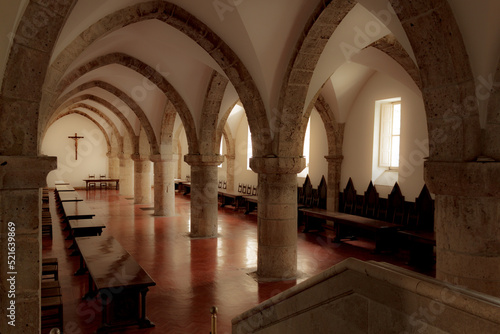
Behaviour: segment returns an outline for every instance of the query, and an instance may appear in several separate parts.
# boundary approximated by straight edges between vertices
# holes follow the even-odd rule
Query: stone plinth
[[[191,237],[210,238],[217,237],[218,199],[218,171],[217,166],[223,162],[223,156],[217,155],[187,155],[183,158],[191,167]]]
[[[137,155],[133,155],[134,167],[134,204],[149,204],[151,201],[151,162],[148,157],[144,157]]]
[[[158,155],[151,156],[151,161],[153,161],[154,167],[154,216],[171,216],[175,215],[175,189],[174,176],[177,163],[177,156],[170,155],[170,157]]]
[[[435,222],[437,263],[436,268],[436,278],[500,297],[500,162],[488,162],[484,163],[476,162],[461,163],[445,162],[425,162],[425,180],[431,192],[435,194]]]
[[[0,156],[0,247],[2,262],[0,266],[0,315],[2,319],[0,323],[0,333],[16,332],[12,330],[22,328],[22,333],[38,333],[40,326],[40,274],[41,240],[40,222],[41,210],[41,187],[45,187],[47,174],[57,168],[57,161],[55,157]],[[10,300],[15,300],[15,328],[8,326],[7,309],[10,304]],[[15,298],[9,298],[10,285],[7,279],[15,276]],[[12,269],[7,266],[7,256],[9,251],[13,251],[15,256],[15,265]],[[9,231],[14,239],[9,241]],[[8,272],[17,272],[11,276]]]
[[[258,173],[258,263],[257,274],[260,279],[286,280],[295,278],[297,274],[297,175],[305,166],[305,158],[250,158],[251,169]]]
[[[132,197],[134,196],[134,165],[133,161],[129,155],[119,155],[119,164],[120,164],[119,168],[120,172],[119,176],[120,180],[120,185],[119,194],[123,196]]]

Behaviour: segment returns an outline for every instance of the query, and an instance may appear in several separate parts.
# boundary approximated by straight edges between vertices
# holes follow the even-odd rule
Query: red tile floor
[[[219,237],[211,239],[192,239],[188,237],[190,204],[189,197],[180,194],[176,195],[176,217],[153,217],[151,206],[134,205],[132,200],[119,196],[116,190],[79,191],[98,219],[106,224],[103,234],[111,234],[153,278],[157,285],[150,288],[147,298],[147,316],[157,327],[149,329],[129,328],[118,333],[171,333],[182,334],[210,332],[210,307],[215,304],[218,308],[218,334],[231,333],[231,319],[250,308],[349,257],[354,257],[364,260],[384,261],[405,267],[405,253],[391,254],[371,254],[372,242],[360,240],[338,244],[331,243],[331,234],[298,233],[298,264],[299,276],[297,280],[276,282],[259,283],[253,277],[257,264],[257,218],[255,214],[245,215],[241,212],[235,212],[230,206],[218,210]],[[100,324],[99,303],[80,300],[87,290],[88,276],[73,276],[79,265],[79,257],[71,256],[68,248],[71,242],[64,239],[68,232],[62,231],[51,194],[50,199],[53,222],[53,240],[43,237],[43,257],[57,257],[59,262],[59,277],[64,307],[64,334],[93,333]],[[424,274],[434,275],[432,270]]]

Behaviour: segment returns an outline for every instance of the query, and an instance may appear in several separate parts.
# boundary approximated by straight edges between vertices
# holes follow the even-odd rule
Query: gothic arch
[[[66,98],[75,95],[70,92],[59,100],[66,102],[61,103],[53,115],[53,117],[63,110],[73,105],[82,101],[93,101],[101,105],[109,110],[115,114],[120,120],[124,126],[126,130],[126,136],[122,136],[129,140],[124,141],[124,147],[123,145],[124,152],[129,153],[129,154],[134,153],[134,148],[137,146],[136,141],[136,137],[133,128],[128,120],[118,108],[111,103],[106,100],[99,97],[91,94],[87,94],[76,96],[66,101],[65,100]],[[83,91],[89,88],[97,87],[94,82],[91,82],[78,87],[74,89],[75,94],[78,92]],[[44,132],[47,130],[45,128]]]
[[[70,85],[83,75],[104,66],[115,64],[124,66],[140,74],[149,80],[161,90],[176,109],[185,127],[190,148],[193,152],[197,152],[199,145],[196,139],[196,132],[193,118],[186,103],[177,91],[168,81],[163,75],[153,68],[145,63],[129,55],[121,53],[111,53],[96,58],[83,65],[69,73],[59,82],[53,96],[58,96],[62,93],[64,89]],[[147,126],[145,131],[149,131]]]
[[[140,121],[141,127],[145,129],[149,142],[151,146],[151,150],[152,154],[158,154],[159,152],[158,144],[156,138],[156,136],[147,117],[141,107],[130,97],[124,92],[118,88],[108,83],[101,81],[92,81],[79,87],[87,89],[93,87],[97,87],[109,92],[117,97],[126,104],[127,104],[137,117]]]
[[[318,112],[324,124],[327,136],[328,144],[328,152],[329,156],[342,156],[343,137],[345,123],[341,124],[337,123],[328,103],[327,103],[322,95],[319,95],[314,104],[314,106]],[[310,117],[312,107],[308,113]]]
[[[108,152],[112,152],[112,148],[111,141],[107,132],[106,131],[98,121],[89,115],[83,112],[78,110],[73,109],[59,115],[56,120],[60,119],[64,117],[72,114],[76,114],[86,118],[88,119],[96,125],[104,135],[107,145]]]
[[[448,3],[444,0],[422,4],[416,4],[390,0],[411,43],[420,71],[421,85],[426,109],[430,143],[430,158],[435,160],[464,161],[474,160],[480,153],[480,134],[478,110],[465,104],[468,96],[475,96],[473,80],[465,48],[461,39],[456,37],[461,35]],[[308,88],[316,65],[326,44],[338,25],[357,2],[348,0],[334,1],[329,0],[320,4],[311,16],[297,45],[296,52],[291,60],[280,97],[281,125],[277,138],[278,152],[285,155],[300,155],[299,146],[303,116]],[[460,105],[458,112],[452,107]]]
[[[152,1],[134,5],[118,11],[103,18],[88,28],[59,54],[48,70],[41,110],[42,117],[47,111],[55,97],[52,91],[69,66],[83,50],[96,40],[106,34],[130,24],[145,20],[155,19],[163,22],[182,32],[203,48],[220,66],[236,90],[247,111],[247,116],[251,130],[254,135],[255,147],[259,146],[264,153],[271,153],[271,144],[269,140],[269,126],[264,106],[258,90],[249,72],[239,58],[224,41],[207,26],[182,8],[165,1]]]
[[[104,114],[101,111],[94,107],[85,103],[76,103],[72,105],[71,105],[70,109],[76,109],[80,108],[88,110],[94,113],[104,120],[105,123],[109,126],[110,130],[110,132],[115,135],[114,136],[116,139],[118,143],[118,153],[124,152],[123,151],[123,138],[120,134],[115,124]],[[56,119],[56,120],[62,117],[60,116],[62,115],[58,115]],[[53,124],[54,120],[48,127],[52,124]]]
[[[200,154],[219,154],[220,136],[217,132],[219,122],[218,118],[221,104],[228,81],[224,76],[213,70],[208,86],[206,94],[201,118],[201,122],[204,126],[200,127],[199,139],[200,145]]]

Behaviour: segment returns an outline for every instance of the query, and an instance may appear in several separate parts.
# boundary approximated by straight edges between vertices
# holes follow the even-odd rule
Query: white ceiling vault
[[[299,0],[172,0],[171,2],[187,11],[214,31],[238,56],[251,75],[261,96],[268,115],[278,106],[284,76],[304,27],[319,1]],[[389,34],[394,36],[413,60],[414,58],[409,42],[399,21],[386,0],[360,0],[335,30],[318,62],[309,87],[306,106],[320,90],[333,111],[338,122],[346,122],[353,102],[366,81],[377,71],[387,74],[418,93],[419,89],[408,73],[393,59],[377,49],[367,46]],[[214,71],[226,77],[219,65],[201,46],[178,30],[158,20],[153,19],[134,23],[104,34],[79,54],[66,70],[64,77],[95,59],[113,54],[124,54],[146,65],[160,73],[184,100],[192,116],[195,126],[199,128],[207,87]],[[93,95],[106,100],[123,112],[138,136],[141,126],[136,115],[114,95],[98,87],[89,86],[83,92],[76,89],[92,82],[105,82],[128,94],[144,112],[157,138],[160,136],[163,114],[168,104],[166,95],[142,74],[120,64],[111,63],[85,72],[63,89],[62,95],[68,100],[76,96]],[[493,0],[472,1],[466,0],[448,0],[459,25],[468,52],[474,77],[478,80],[494,73],[500,53],[500,21],[496,18],[500,10],[500,2]],[[79,0],[75,6],[59,36],[52,57],[52,61],[85,30],[103,18],[127,7],[146,1],[136,0]],[[0,41],[0,77],[3,74],[10,44],[10,32],[14,31],[28,1],[0,2],[1,23],[0,34],[8,37]],[[220,115],[230,110],[239,99],[235,89],[229,81],[221,106]],[[124,127],[113,112],[101,104],[89,100],[81,102],[98,109],[124,133]],[[227,125],[234,133],[239,122],[233,119]],[[64,114],[70,107],[58,111]],[[182,124],[177,119],[175,125]],[[238,118],[244,113],[238,112]]]

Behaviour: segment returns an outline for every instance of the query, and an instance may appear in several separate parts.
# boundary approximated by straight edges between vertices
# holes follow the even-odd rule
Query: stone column
[[[231,190],[235,190],[234,185],[234,177],[235,169],[234,171],[235,165],[235,158],[234,154],[233,156],[226,155],[226,175],[227,189]]]
[[[257,275],[261,278],[281,280],[292,279],[296,277],[297,273],[297,174],[305,168],[305,158],[250,158],[250,168],[259,174],[258,181],[258,262]]]
[[[129,155],[124,154],[119,156],[120,170],[119,179],[120,177],[120,185],[119,194],[125,196],[130,197],[134,197],[134,168],[133,161]]]
[[[500,162],[436,162],[430,161],[425,163],[425,181],[430,191],[435,194],[435,214],[436,250],[437,257],[436,272],[436,278],[495,296],[500,298]]]
[[[151,201],[151,162],[148,157],[146,157],[136,154],[133,155],[134,167],[134,204],[149,204]]]
[[[154,165],[154,216],[171,216],[175,215],[175,189],[174,176],[177,163],[177,156],[173,155],[168,156],[156,155],[150,157]]]
[[[116,153],[107,152],[108,160],[108,176],[111,178],[119,178],[120,172],[120,161]]]
[[[327,193],[327,209],[331,211],[338,211],[339,207],[339,197],[341,173],[341,165],[343,160],[343,156],[325,156],[328,163]]]
[[[2,263],[0,267],[0,318],[0,333],[7,333],[19,332],[28,333],[38,333],[40,328],[40,287],[41,231],[40,227],[41,205],[41,193],[40,188],[47,186],[46,179],[49,172],[57,168],[57,158],[51,157],[0,156],[0,248]],[[10,313],[7,309],[11,301],[15,301],[15,327],[8,326],[8,322],[12,320],[7,317]],[[11,283],[6,279],[15,278],[15,297],[9,298],[8,294],[11,289]],[[7,262],[9,250],[15,257],[15,263],[12,263],[13,267],[9,267]],[[9,240],[9,236],[14,239]],[[7,274],[13,272],[17,274]]]
[[[183,158],[191,167],[191,237],[197,237],[210,238],[217,237],[218,231],[217,218],[218,220],[218,171],[217,166],[223,162],[223,156],[219,155],[187,155]]]

